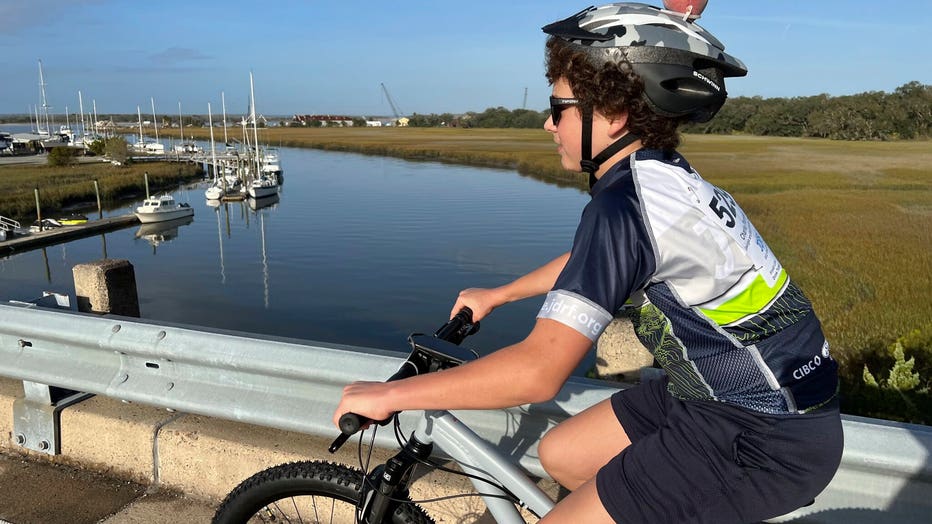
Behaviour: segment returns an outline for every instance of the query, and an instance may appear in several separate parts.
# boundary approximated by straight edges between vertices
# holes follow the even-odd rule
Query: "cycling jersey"
[[[815,409],[832,399],[837,391],[837,368],[812,307],[730,195],[702,179],[678,153],[641,149],[613,166],[593,186],[576,233],[569,259],[537,316],[562,322],[595,341],[615,315],[623,311],[631,317],[638,337],[669,375],[669,391],[680,399],[722,401],[766,413],[797,413]]]

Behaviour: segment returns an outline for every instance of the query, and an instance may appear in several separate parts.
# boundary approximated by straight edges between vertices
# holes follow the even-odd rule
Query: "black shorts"
[[[773,416],[714,401],[685,401],[674,398],[666,389],[667,379],[648,381],[613,395],[611,400],[616,416],[633,443],[601,468],[596,477],[598,493],[602,504],[618,523],[748,523],[783,515],[809,503],[828,485],[839,465],[843,447],[843,436],[837,402],[809,414]]]

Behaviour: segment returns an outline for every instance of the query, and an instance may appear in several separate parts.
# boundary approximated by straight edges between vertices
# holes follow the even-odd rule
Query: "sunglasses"
[[[575,98],[563,98],[551,96],[550,98],[551,114],[552,121],[554,126],[558,125],[561,119],[561,115],[564,110],[570,107],[578,105],[580,101]]]

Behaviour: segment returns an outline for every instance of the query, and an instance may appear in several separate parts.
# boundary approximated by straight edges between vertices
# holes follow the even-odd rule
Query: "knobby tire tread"
[[[321,461],[299,461],[275,466],[259,472],[239,484],[224,500],[219,507],[212,521],[213,524],[243,524],[264,506],[274,501],[300,495],[311,495],[334,498],[340,500],[355,503],[359,498],[363,474],[361,470],[340,464]],[[423,510],[408,499],[407,503],[398,504],[388,523],[393,524],[434,524],[434,522]]]

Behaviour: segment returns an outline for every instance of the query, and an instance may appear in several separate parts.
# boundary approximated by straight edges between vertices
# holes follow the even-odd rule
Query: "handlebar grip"
[[[437,331],[434,336],[440,339],[459,344],[470,332],[463,332],[464,327],[473,325],[472,319],[473,311],[468,307],[464,306],[460,311]]]
[[[371,421],[368,418],[360,416],[354,413],[344,413],[339,420],[339,426],[342,433],[345,434],[351,435],[357,432],[364,425]]]
[[[350,436],[357,432],[368,423],[373,422],[383,425],[390,421],[391,417],[381,421],[374,421],[366,417],[353,413],[344,413],[339,420],[339,424],[342,440],[339,436],[340,446]],[[418,370],[416,366],[410,362],[406,361],[386,382],[404,379],[418,374]],[[333,445],[330,449],[333,450]]]
[[[468,307],[463,307],[459,312],[435,333],[435,337],[458,345],[466,337],[478,330],[478,323],[472,323],[472,310]],[[333,454],[346,442],[349,437],[357,432],[365,425],[374,422],[383,425],[389,422],[392,418],[391,416],[381,421],[373,421],[366,417],[353,413],[345,413],[339,417],[339,425],[341,433],[328,449]],[[417,365],[408,359],[396,373],[385,381],[389,382],[402,379],[417,375],[418,371]]]

